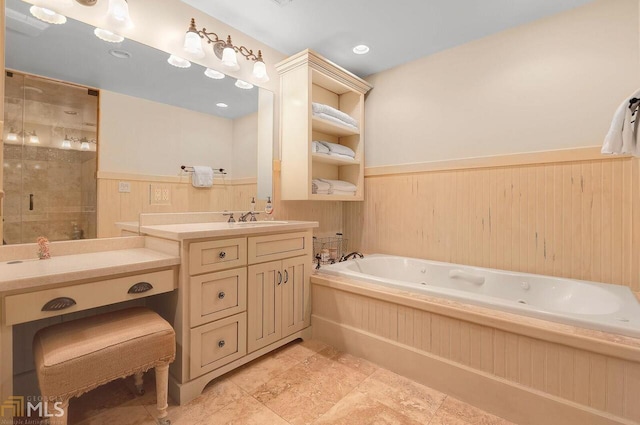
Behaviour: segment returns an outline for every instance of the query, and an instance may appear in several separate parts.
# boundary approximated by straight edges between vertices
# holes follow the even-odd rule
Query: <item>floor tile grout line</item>
[[[437,408],[434,412],[432,417],[427,425],[431,425],[432,423],[436,418],[438,413],[449,396],[448,394],[444,393],[442,393],[446,395],[445,396],[440,403]]]

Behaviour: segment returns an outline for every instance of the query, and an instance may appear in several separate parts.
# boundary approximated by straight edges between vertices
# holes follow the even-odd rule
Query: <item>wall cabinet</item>
[[[249,353],[303,329],[310,325],[310,289],[309,285],[310,265],[308,256],[301,256],[284,260],[248,266],[248,327],[247,334],[248,340],[247,349]]]
[[[306,50],[276,65],[280,75],[281,87],[280,101],[281,105],[281,199],[286,200],[331,200],[360,201],[364,199],[364,95],[372,88],[370,84],[312,51]],[[357,188],[355,195],[313,194],[311,181],[315,178],[341,180],[354,184]],[[343,112],[359,122],[356,128],[316,116],[312,112],[312,102],[324,104]],[[355,152],[355,159],[327,155],[313,152],[312,145],[313,140],[321,140],[346,146]]]

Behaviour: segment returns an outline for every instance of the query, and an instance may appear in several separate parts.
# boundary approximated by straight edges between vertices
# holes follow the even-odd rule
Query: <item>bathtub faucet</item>
[[[358,257],[361,259],[365,256],[361,253],[357,252],[353,252],[346,255],[344,255],[340,258],[339,262],[343,262],[349,260],[350,258],[354,258]]]

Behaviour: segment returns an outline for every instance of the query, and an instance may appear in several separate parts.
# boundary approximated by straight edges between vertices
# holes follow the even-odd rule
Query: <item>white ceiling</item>
[[[224,22],[283,53],[290,55],[307,48],[311,48],[331,60],[360,76],[366,76],[449,48],[588,3],[593,0],[346,0],[295,0],[282,7],[274,0],[181,0],[186,3]],[[372,50],[366,55],[355,55],[351,50],[357,44],[367,44]]]

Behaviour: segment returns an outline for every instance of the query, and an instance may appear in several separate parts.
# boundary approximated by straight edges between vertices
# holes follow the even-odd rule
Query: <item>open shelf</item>
[[[309,197],[310,200],[329,201],[357,201],[362,200],[353,195],[333,195],[315,194],[311,194]]]
[[[314,116],[312,116],[312,126],[314,131],[330,134],[341,137],[346,136],[356,135],[361,134],[359,130],[345,125],[345,126]]]
[[[312,153],[312,161],[328,164],[341,166],[342,165],[359,165],[361,162],[354,159],[348,159],[340,157],[332,156],[327,154],[317,153]]]

